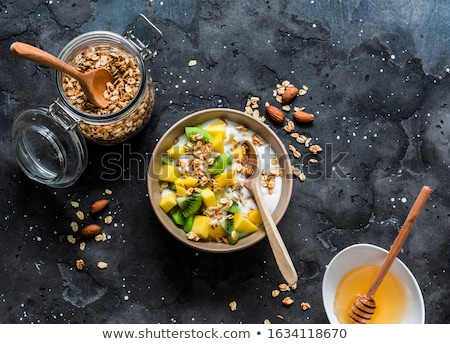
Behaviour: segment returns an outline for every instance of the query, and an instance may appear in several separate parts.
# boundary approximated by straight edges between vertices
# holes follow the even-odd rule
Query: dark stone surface
[[[321,284],[326,265],[336,253],[353,243],[367,242],[389,249],[421,186],[428,183],[434,190],[399,256],[416,276],[425,300],[427,323],[450,323],[448,290],[450,196],[448,186],[450,168],[449,65],[449,30],[450,7],[447,1],[408,0],[336,1],[185,1],[165,0],[160,2],[88,0],[11,1],[0,1],[0,108],[1,152],[0,279],[0,323],[262,323],[266,318],[277,324],[277,313],[283,315],[286,323],[327,323],[322,303]],[[243,110],[247,99],[254,94],[271,103],[275,84],[285,79],[310,88],[308,94],[295,102],[317,116],[313,125],[302,129],[326,150],[317,170],[308,170],[306,161],[291,160],[309,174],[306,183],[296,181],[289,209],[279,225],[300,276],[298,290],[290,294],[296,303],[288,309],[270,295],[281,281],[267,241],[241,252],[225,255],[205,254],[183,246],[162,229],[149,204],[145,176],[149,157],[160,136],[176,121],[191,112],[212,107],[227,107]],[[27,180],[12,156],[10,134],[13,118],[24,109],[52,103],[56,97],[53,72],[32,62],[10,58],[8,47],[15,40],[31,43],[57,55],[71,39],[87,31],[108,30],[120,33],[141,12],[148,17],[165,33],[156,57],[147,64],[155,83],[157,102],[149,127],[128,143],[112,147],[89,146],[89,166],[77,184],[65,189],[53,189]],[[78,200],[86,213],[91,202],[102,196],[106,188],[113,190],[108,210],[115,220],[106,230],[108,241],[101,243],[88,242],[85,252],[65,241],[75,216],[70,200]],[[124,170],[121,178],[113,181],[101,180],[103,156],[113,151],[122,155]],[[292,142],[280,126],[267,122],[287,145]],[[74,268],[75,260],[83,257],[87,266],[81,274]],[[298,304],[308,300],[312,308],[304,313]],[[239,304],[235,313],[230,311],[227,304],[234,299]],[[100,259],[110,264],[105,271],[95,267]],[[188,60],[198,59],[198,65],[189,69]],[[87,221],[97,221],[91,214]]]

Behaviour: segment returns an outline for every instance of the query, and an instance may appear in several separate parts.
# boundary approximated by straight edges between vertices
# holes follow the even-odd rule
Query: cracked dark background
[[[267,318],[273,323],[328,323],[322,303],[321,284],[326,265],[341,250],[354,243],[370,243],[389,249],[422,185],[430,185],[434,190],[399,256],[416,277],[425,301],[426,323],[450,323],[448,269],[450,260],[449,223],[450,122],[449,103],[450,78],[449,35],[450,3],[445,0],[386,0],[314,1],[310,0],[256,1],[150,1],[62,0],[0,1],[0,109],[1,151],[0,244],[1,255],[0,277],[1,323],[261,323]],[[285,307],[270,294],[282,281],[266,240],[244,251],[223,255],[206,254],[181,245],[162,229],[148,201],[145,176],[149,157],[162,134],[181,117],[204,108],[223,107],[243,110],[248,97],[256,96],[273,103],[272,91],[283,79],[309,88],[308,94],[295,102],[317,116],[313,125],[300,129],[328,151],[316,170],[308,170],[307,162],[292,159],[293,164],[304,169],[308,179],[303,183],[296,181],[288,211],[279,226],[300,276],[298,289],[289,295],[296,301],[292,307]],[[53,70],[9,56],[9,44],[22,40],[57,55],[72,38],[89,31],[108,30],[120,33],[141,13],[145,14],[164,34],[156,56],[146,64],[153,78],[157,99],[152,119],[144,131],[127,143],[111,147],[89,145],[89,165],[77,184],[65,189],[53,189],[28,180],[12,157],[10,133],[14,117],[23,110],[52,103],[57,97]],[[106,229],[108,240],[103,243],[89,243],[85,252],[65,241],[75,216],[69,201],[78,200],[83,211],[108,188],[114,191],[108,210],[114,215],[114,223]],[[130,149],[140,158],[124,162],[124,175],[116,181],[101,180],[103,155],[113,152],[123,154]],[[292,142],[280,125],[266,122],[287,145]],[[75,260],[82,257],[87,265],[82,273],[74,269]],[[95,268],[99,259],[109,262],[106,271]],[[312,308],[303,313],[298,304],[307,300]],[[239,304],[235,313],[230,311],[227,304],[234,299]],[[194,68],[186,66],[191,58],[199,62]]]

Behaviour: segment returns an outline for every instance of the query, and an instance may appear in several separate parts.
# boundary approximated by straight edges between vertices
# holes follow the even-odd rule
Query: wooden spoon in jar
[[[13,42],[10,47],[10,53],[15,57],[34,61],[67,74],[73,77],[79,81],[83,91],[88,99],[97,107],[104,108],[108,106],[109,102],[104,98],[103,94],[106,89],[106,83],[114,81],[114,78],[110,71],[104,68],[95,69],[84,73],[79,71],[73,67],[54,56],[36,47],[20,42]]]
[[[347,314],[352,322],[362,324],[367,324],[372,318],[375,312],[376,306],[374,296],[377,290],[399,252],[418,217],[431,192],[431,188],[428,186],[423,186],[401,229],[391,247],[381,266],[377,272],[371,284],[367,293],[356,298]]]
[[[259,156],[254,145],[249,141],[245,141],[244,145],[246,146],[247,150],[246,154],[249,158],[249,162],[253,169],[253,173],[252,176],[246,179],[245,185],[252,193],[262,218],[265,231],[268,239],[277,264],[282,275],[290,287],[296,285],[298,278],[297,273],[291,259],[286,247],[264,199],[261,188],[261,169]]]

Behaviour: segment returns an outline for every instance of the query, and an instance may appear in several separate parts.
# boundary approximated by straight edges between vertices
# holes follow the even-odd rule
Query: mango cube
[[[253,224],[258,225],[263,223],[263,222],[260,211],[258,209],[254,209],[248,212],[248,218]]]
[[[218,227],[214,228],[211,227],[209,231],[209,239],[215,241],[217,237],[227,237],[227,234],[222,227],[223,226],[216,226]]]
[[[175,180],[175,185],[183,186],[188,189],[188,188],[193,187],[197,184],[198,180],[199,179],[194,177],[188,176],[184,176]]]
[[[163,210],[166,214],[167,213],[176,205],[177,205],[176,195],[173,193],[168,193],[162,197],[160,201],[160,206]]]
[[[241,213],[236,213],[234,217],[234,228],[236,231],[243,232],[254,232],[259,230],[259,229],[256,225],[251,222],[245,214]]]
[[[226,187],[235,183],[234,172],[233,170],[229,169],[219,174],[215,179],[218,185],[218,187],[222,189]]]
[[[181,197],[186,196],[186,191],[187,191],[184,187],[180,185],[176,185],[175,187],[176,189],[176,193],[177,197]]]
[[[178,159],[181,155],[186,153],[186,148],[183,146],[177,145],[173,145],[172,147],[167,150],[167,152],[172,159]]]
[[[213,136],[217,136],[215,135],[220,134],[221,138],[224,139],[226,138],[226,127],[224,122],[222,121],[218,122],[216,122],[209,125],[205,130],[211,134]]]
[[[173,165],[162,164],[160,172],[159,175],[159,180],[164,181],[170,182],[174,182],[180,177],[180,173],[178,169]]]
[[[217,205],[216,196],[214,192],[210,189],[208,188],[204,188],[206,189],[202,189],[201,193],[203,204],[207,207],[214,207]]]
[[[240,146],[236,147],[233,151],[233,155],[236,156],[241,159],[244,157],[244,150],[242,146]]]
[[[224,139],[223,139],[221,134],[217,134],[215,135],[214,135],[212,140],[213,150],[220,153],[223,153],[225,149],[225,144]]]
[[[209,235],[209,233],[211,229],[210,221],[209,217],[202,215],[196,215],[194,218],[191,231],[193,232],[203,239],[207,239]]]

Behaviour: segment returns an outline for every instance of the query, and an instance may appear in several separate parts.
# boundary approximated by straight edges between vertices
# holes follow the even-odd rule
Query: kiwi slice
[[[161,155],[163,156],[162,157],[161,160],[163,164],[169,165],[173,165],[173,161],[170,157],[169,154],[165,153]]]
[[[170,216],[171,216],[174,223],[180,226],[184,226],[186,219],[181,210],[178,206],[174,207],[169,211]]]
[[[193,214],[187,217],[183,228],[185,233],[189,233],[192,229],[193,224],[194,220],[195,214]]]
[[[196,135],[201,134],[200,140],[204,142],[207,142],[212,140],[212,135],[208,132],[202,128],[198,127],[185,127],[185,133],[187,137],[188,140],[191,140],[191,137]]]
[[[227,234],[227,238],[229,243],[232,244],[236,244],[236,243],[238,240],[239,236],[239,232],[234,229],[234,219],[226,219],[223,225],[224,226],[224,230]]]
[[[233,202],[231,206],[228,210],[229,213],[233,213],[234,214],[239,212],[240,211],[239,204],[237,202]]]
[[[223,172],[228,165],[232,163],[233,159],[232,154],[228,151],[226,151],[218,156],[214,161],[213,163],[208,169],[211,174],[219,174]]]
[[[182,214],[186,218],[196,213],[200,208],[202,204],[202,197],[200,193],[193,193],[192,195],[179,197],[178,196],[177,201],[178,205],[181,209]]]
[[[239,238],[239,232],[237,231],[233,231],[232,233],[227,236],[227,237],[229,244],[233,244],[232,245],[236,244]]]

